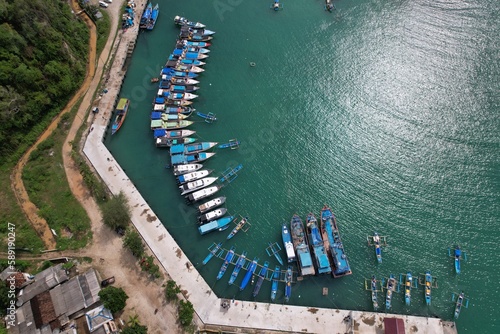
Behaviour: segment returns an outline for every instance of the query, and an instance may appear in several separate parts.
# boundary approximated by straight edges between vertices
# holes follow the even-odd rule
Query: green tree
[[[182,299],[179,304],[178,312],[179,316],[179,320],[182,326],[186,327],[190,325],[193,319],[194,312],[194,308],[191,302],[190,301],[184,302]]]
[[[127,200],[123,192],[119,192],[118,196],[114,196],[101,206],[101,211],[103,218],[103,222],[111,228],[115,229],[118,227],[125,227],[129,224],[130,218],[130,209],[128,205]]]
[[[165,289],[165,296],[167,300],[167,301],[172,302],[170,301],[178,300],[178,298],[177,294],[181,292],[180,288],[176,283],[176,282],[172,280],[168,280],[167,283],[167,285]]]
[[[118,288],[110,286],[101,290],[98,294],[105,308],[109,309],[113,314],[114,314],[124,309],[128,297],[122,288]]]
[[[125,327],[122,331],[123,334],[147,334],[147,327],[139,324],[137,324],[137,325]]]
[[[136,232],[132,230],[128,230],[123,240],[123,245],[129,249],[130,249],[133,255],[139,258],[140,257],[144,254],[144,246],[141,239],[140,235]]]
[[[3,316],[5,315],[7,307],[9,306],[10,300],[8,296],[9,291],[9,287],[2,281],[0,281],[0,315]]]

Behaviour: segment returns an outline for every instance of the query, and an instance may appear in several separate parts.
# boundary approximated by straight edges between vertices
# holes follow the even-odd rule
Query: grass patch
[[[97,30],[97,42],[96,40],[97,59],[99,58],[102,51],[103,50],[109,36],[111,28],[111,22],[109,14],[104,10],[99,11],[102,13],[103,17],[100,19],[95,21],[96,26]]]
[[[62,153],[62,146],[80,103],[81,99],[69,113],[64,115],[52,135],[39,145],[37,149],[32,153],[23,171],[23,181],[31,201],[39,208],[39,213],[47,222],[50,227],[56,231],[57,248],[61,250],[83,248],[91,238],[90,221],[85,211],[71,193],[63,166]]]

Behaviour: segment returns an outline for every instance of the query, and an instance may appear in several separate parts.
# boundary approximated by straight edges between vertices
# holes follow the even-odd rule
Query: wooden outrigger
[[[364,280],[365,290],[370,291],[371,291],[372,304],[375,312],[376,311],[377,311],[379,307],[378,300],[378,292],[382,292],[382,285],[381,281],[377,280],[376,279],[373,275],[371,279],[366,279]]]
[[[236,179],[238,175],[237,173],[244,167],[242,166],[244,165],[240,164],[233,168],[230,167],[225,170],[222,174],[222,175],[219,179],[219,181],[223,183],[226,182],[230,183]]]
[[[463,291],[460,293],[452,293],[452,302],[455,302],[456,306],[455,307],[454,314],[454,318],[457,320],[463,307],[468,308],[469,302],[469,300],[465,295]]]
[[[227,148],[230,148],[231,150],[238,149],[239,147],[240,141],[234,138],[235,139],[231,139],[226,143],[221,144],[217,147],[221,149]]]
[[[424,286],[424,294],[425,300],[427,305],[431,305],[431,292],[432,288],[438,288],[437,278],[432,276],[431,271],[427,270],[425,274],[420,273],[418,280],[419,284]]]
[[[231,239],[235,234],[241,230],[243,230],[245,233],[251,226],[251,225],[248,220],[248,217],[241,217],[241,218],[239,221],[227,237],[227,240]]]
[[[222,242],[218,242],[220,243],[214,243],[207,249],[209,249],[209,253],[203,261],[203,265],[207,264],[212,258],[214,255],[218,257],[220,257],[224,251],[225,250],[221,249],[222,245]]]
[[[394,292],[400,292],[400,286],[398,282],[393,274],[392,275],[391,273],[389,278],[383,278],[382,281],[382,288],[387,290],[385,306],[387,311],[391,308],[392,299],[392,296]]]
[[[278,262],[282,265],[283,265],[283,261],[279,253],[281,250],[281,248],[278,243],[274,242],[274,243],[269,242],[269,247],[266,248],[266,251],[269,256],[273,256],[274,255]]]
[[[462,260],[467,262],[467,256],[465,251],[461,250],[460,246],[456,245],[452,253],[451,248],[448,248],[448,254],[449,256],[454,258],[454,265],[456,274],[460,274],[461,270],[461,264]]]
[[[408,307],[409,306],[411,302],[411,289],[413,288],[417,288],[418,284],[416,279],[414,279],[410,271],[409,271],[405,274],[400,274],[399,277],[399,284],[404,286],[405,296],[405,303]]]
[[[367,236],[367,240],[368,246],[374,246],[375,248],[375,252],[378,263],[382,263],[382,260],[381,247],[386,246],[387,246],[387,236],[381,236],[376,232],[375,231],[373,236]]]

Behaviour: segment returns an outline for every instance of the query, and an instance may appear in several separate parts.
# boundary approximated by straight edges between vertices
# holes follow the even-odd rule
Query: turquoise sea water
[[[225,240],[230,230],[199,236],[194,208],[184,204],[171,173],[165,166],[169,160],[168,152],[155,148],[149,125],[150,105],[157,88],[148,81],[157,74],[174,46],[178,30],[172,19],[177,14],[206,24],[208,29],[217,30],[194,105],[199,111],[216,113],[219,121],[210,125],[192,115],[199,140],[225,142],[233,137],[243,141],[239,150],[221,150],[204,165],[218,173],[241,162],[244,167],[237,179],[218,193],[227,197],[226,206],[231,214],[249,216],[252,225],[246,234],[241,232],[222,247],[236,246],[237,254],[246,249],[249,257],[277,263],[264,252],[269,241],[281,241],[280,224],[298,213],[304,221],[308,211],[319,215],[322,204],[328,204],[335,213],[354,275],[334,280],[329,277],[308,277],[294,285],[290,304],[372,311],[370,296],[362,281],[374,274],[379,278],[412,270],[414,275],[430,269],[438,279],[439,288],[434,290],[432,306],[425,306],[422,287],[413,292],[412,307],[405,307],[403,293],[394,295],[392,313],[437,316],[450,321],[454,310],[450,294],[464,290],[471,300],[457,322],[459,332],[500,333],[498,274],[500,270],[498,255],[500,208],[500,124],[499,1],[447,1],[340,1],[333,13],[324,12],[322,0],[296,2],[283,0],[284,10],[277,13],[269,9],[271,1],[218,0],[209,2],[193,1],[160,1],[160,18],[153,32],[141,33],[120,95],[132,99],[132,108],[118,134],[106,137],[106,144],[186,254],[218,296],[251,301],[251,287],[240,293],[237,286],[227,286],[232,265],[221,281],[214,280],[222,262],[214,258],[205,266],[200,265],[212,243]],[[383,263],[377,265],[373,248],[366,245],[366,237],[375,231],[388,236],[389,247],[383,248]],[[459,242],[468,257],[459,276],[454,274],[453,262],[446,250]],[[257,300],[269,302],[270,283],[265,281]],[[283,303],[284,285],[280,285],[277,302]],[[322,287],[329,287],[329,296],[322,296]]]

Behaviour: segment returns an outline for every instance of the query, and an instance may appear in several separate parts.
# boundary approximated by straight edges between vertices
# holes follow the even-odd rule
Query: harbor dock
[[[125,62],[129,43],[119,43],[116,52],[107,83],[108,92],[102,96],[99,105],[100,113],[93,119],[84,144],[83,152],[108,188],[114,194],[124,193],[131,209],[131,220],[135,227],[158,260],[164,270],[180,285],[182,290],[187,292],[184,297],[192,303],[196,313],[203,324],[199,332],[225,332],[270,333],[282,332],[291,333],[331,333],[334,328],[335,332],[350,333],[380,333],[387,319],[399,319],[404,325],[406,333],[453,334],[458,333],[454,323],[435,318],[323,308],[308,307],[235,300],[230,301],[217,297],[166,229],[104,144],[103,139],[110,124],[112,113],[116,104],[125,72],[121,71]],[[149,223],[145,223],[145,211],[149,219]]]

